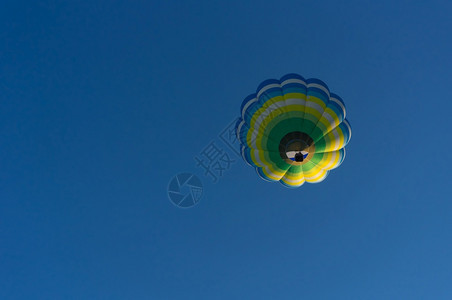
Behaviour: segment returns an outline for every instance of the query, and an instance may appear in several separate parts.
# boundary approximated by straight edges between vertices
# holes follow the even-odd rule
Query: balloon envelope
[[[330,92],[326,84],[319,79],[305,79],[297,74],[290,74],[283,76],[280,80],[270,79],[262,82],[255,93],[246,97],[241,106],[241,116],[236,125],[236,133],[241,145],[242,156],[247,163],[256,169],[261,178],[270,181],[278,181],[288,187],[299,187],[305,182],[313,183],[320,182],[325,179],[329,171],[339,166],[345,158],[345,148],[351,137],[351,127],[346,118],[345,105],[340,97]]]

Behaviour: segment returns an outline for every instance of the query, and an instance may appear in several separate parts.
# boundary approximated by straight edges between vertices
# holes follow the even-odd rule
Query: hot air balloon
[[[259,85],[256,92],[245,98],[241,106],[241,116],[237,122],[236,127],[237,138],[240,142],[242,157],[250,165],[254,167],[261,178],[268,181],[278,181],[288,187],[299,187],[306,182],[315,183],[323,181],[331,170],[338,167],[343,161],[345,157],[345,148],[351,137],[351,128],[349,123],[346,119],[346,111],[344,103],[339,96],[330,92],[326,84],[318,79],[305,79],[297,74],[289,74],[284,76],[280,80],[272,79],[266,80]]]

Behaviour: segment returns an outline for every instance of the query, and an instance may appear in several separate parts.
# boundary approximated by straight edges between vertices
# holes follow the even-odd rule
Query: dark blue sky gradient
[[[450,140],[452,24],[450,1],[183,1],[72,1],[4,1],[0,5],[0,299],[451,299],[452,258],[452,210],[450,176]],[[223,128],[237,116],[242,100],[267,78],[277,78],[292,72],[321,79],[345,101],[353,132],[344,163],[321,183],[292,189],[261,180],[252,168],[239,159],[214,185],[193,160],[212,141],[216,141]],[[184,210],[174,207],[165,194],[168,182],[178,172],[195,172],[205,184],[204,196],[197,206]]]

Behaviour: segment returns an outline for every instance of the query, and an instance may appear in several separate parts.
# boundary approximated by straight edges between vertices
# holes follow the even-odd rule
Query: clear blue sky
[[[0,5],[0,299],[452,299],[452,202],[450,181],[452,50],[451,1],[192,1],[30,1],[4,0]],[[322,183],[293,189],[262,181],[251,167],[238,160],[215,185],[197,168],[194,159],[239,113],[240,103],[263,80],[293,72],[321,79],[345,101],[353,132],[344,163]],[[183,211],[168,202],[166,187],[172,176],[183,171],[197,173],[204,182],[204,196],[197,206]]]

